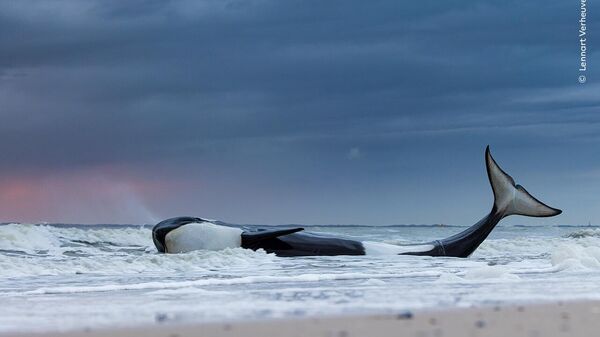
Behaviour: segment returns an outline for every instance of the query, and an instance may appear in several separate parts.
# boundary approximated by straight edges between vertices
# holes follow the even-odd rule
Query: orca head
[[[160,252],[171,253],[180,253],[198,250],[221,250],[227,248],[234,248],[241,247],[241,235],[243,231],[237,228],[219,225],[200,218],[195,218],[185,217],[183,218],[175,218],[166,220],[156,225],[153,230],[153,237],[155,245]]]

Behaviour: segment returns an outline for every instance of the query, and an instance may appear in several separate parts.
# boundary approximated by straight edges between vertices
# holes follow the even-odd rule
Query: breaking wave
[[[183,272],[207,275],[221,273],[225,270],[231,271],[267,267],[274,264],[279,266],[289,261],[261,251],[256,252],[239,248],[220,251],[199,251],[178,255],[158,254],[151,239],[151,226],[115,225],[90,226],[80,225],[65,225],[7,224],[0,226],[0,278],[12,278],[45,275],[93,274],[98,275],[158,274]],[[600,229],[583,228],[556,236],[519,236],[508,238],[486,240],[469,260],[452,262],[458,266],[473,261],[480,261],[497,269],[474,270],[465,275],[461,275],[464,279],[493,278],[515,279],[511,274],[532,272],[532,268],[524,268],[534,264],[538,270],[546,272],[558,272],[568,270],[581,270],[600,269]],[[352,234],[393,244],[401,244],[411,242],[406,235],[391,235],[389,227],[380,229],[366,226],[360,228],[351,226]],[[327,227],[318,227],[322,232]],[[509,269],[502,271],[503,266]]]
[[[569,233],[564,236],[566,238],[572,238],[576,239],[590,237],[599,237],[600,239],[600,228],[594,228],[592,229],[582,229]]]
[[[239,248],[220,251],[200,251],[187,254],[158,254],[152,242],[150,228],[129,226],[121,228],[117,227],[59,227],[42,225],[18,224],[0,225],[0,277],[13,277],[43,275],[88,274],[130,274],[154,272],[161,273],[170,271],[203,272],[226,266],[232,268],[268,263],[275,257],[260,251],[256,252]]]

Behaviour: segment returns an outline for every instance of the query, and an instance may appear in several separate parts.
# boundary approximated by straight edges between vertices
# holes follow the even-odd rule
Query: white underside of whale
[[[209,222],[202,222],[200,223],[191,223],[184,225],[169,232],[165,238],[166,251],[169,253],[182,253],[197,250],[220,250],[228,248],[236,248],[241,247],[241,235],[243,231],[238,228],[229,227],[217,225]]]
[[[367,241],[362,242],[366,255],[396,255],[400,254],[409,253],[426,252],[434,249],[434,245],[430,244],[416,245],[411,245],[401,246],[379,242]]]

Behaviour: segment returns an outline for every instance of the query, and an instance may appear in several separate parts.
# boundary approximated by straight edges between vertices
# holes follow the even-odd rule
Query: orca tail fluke
[[[520,215],[536,217],[548,217],[560,214],[561,210],[548,206],[534,197],[523,187],[515,183],[513,178],[501,169],[491,155],[489,145],[486,149],[485,158],[488,176],[494,195],[494,205],[495,211],[499,213],[504,217],[510,215]]]
[[[488,145],[485,154],[485,159],[488,176],[494,195],[494,204],[491,211],[488,215],[472,226],[461,232],[448,238],[434,242],[435,249],[422,255],[446,256],[459,257],[469,257],[487,237],[499,222],[503,218],[510,215],[520,215],[536,217],[548,217],[560,214],[562,211],[547,205],[537,199],[527,192],[522,186],[515,184],[514,179],[501,169],[491,155],[490,150]]]

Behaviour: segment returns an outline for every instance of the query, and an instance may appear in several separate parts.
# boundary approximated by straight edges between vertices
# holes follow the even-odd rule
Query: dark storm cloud
[[[347,173],[347,179],[378,186],[381,182],[364,180],[375,176],[387,179],[425,164],[439,165],[438,161],[425,158],[427,153],[458,161],[445,153],[465,148],[479,152],[487,142],[530,149],[550,144],[564,149],[569,142],[592,144],[599,130],[597,85],[591,82],[582,87],[577,85],[577,29],[578,7],[565,2],[543,3],[510,1],[501,3],[453,1],[422,3],[343,1],[21,1],[0,3],[0,135],[0,159],[11,164],[0,169],[7,177],[17,171],[46,172],[120,164],[144,173],[163,165],[162,176],[173,176],[187,168],[190,180],[198,167],[283,185],[300,172],[340,172],[351,151],[362,154],[352,161],[357,170]],[[318,178],[295,182],[312,192],[324,184]],[[277,171],[276,177],[267,177],[266,167]]]

